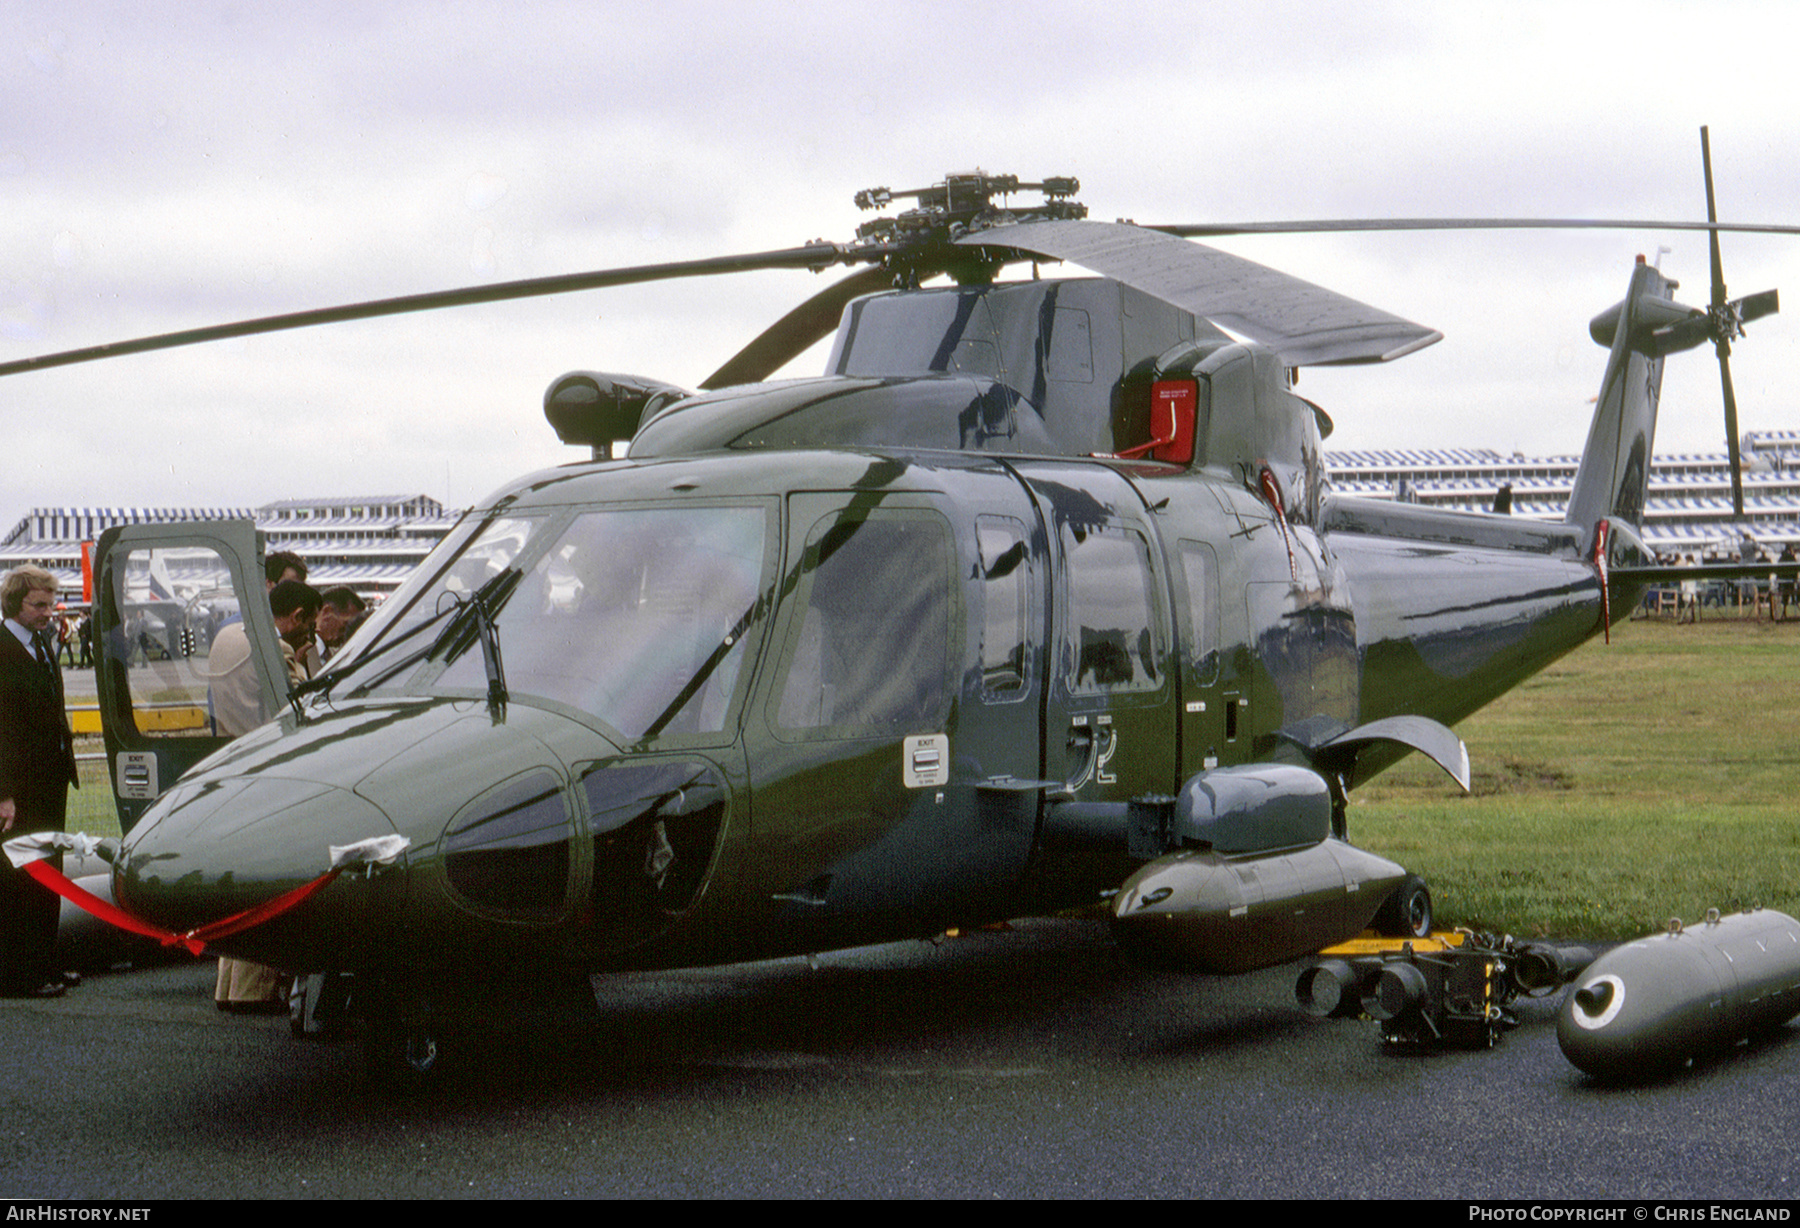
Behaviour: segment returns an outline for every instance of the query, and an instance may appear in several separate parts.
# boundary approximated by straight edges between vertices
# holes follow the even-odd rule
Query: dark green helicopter
[[[1723,361],[1743,322],[1776,309],[1774,292],[1728,302],[1716,258],[1710,309],[1674,304],[1671,280],[1639,260],[1623,299],[1591,326],[1610,355],[1567,520],[1555,524],[1335,495],[1320,460],[1327,415],[1292,391],[1298,366],[1390,360],[1437,341],[1440,334],[1184,237],[1272,227],[1144,227],[1086,221],[1071,179],[1029,184],[976,172],[915,193],[864,192],[865,208],[914,196],[918,207],[864,225],[854,242],[484,287],[221,326],[6,365],[0,374],[278,328],[738,269],[868,264],[780,320],[693,393],[639,376],[575,371],[551,384],[544,408],[559,434],[594,458],[518,479],[476,506],[325,672],[288,694],[251,529],[213,524],[108,531],[96,563],[100,686],[123,827],[111,888],[129,912],[176,934],[202,929],[351,865],[304,900],[214,943],[220,950],[311,977],[314,1010],[360,1015],[372,1047],[403,1072],[433,1069],[443,1022],[484,978],[562,986],[589,972],[735,962],[913,936],[1108,899],[1118,941],[1146,959],[1202,972],[1240,972],[1303,956],[1378,923],[1396,934],[1429,931],[1430,894],[1401,867],[1346,842],[1346,792],[1416,749],[1468,786],[1468,752],[1448,727],[1627,614],[1657,570],[1639,538],[1664,355],[1712,340]],[[209,714],[199,734],[157,729],[156,702],[177,677]],[[758,383],[836,326],[823,377]],[[134,663],[153,617],[168,657]],[[1039,278],[1039,263],[1083,265],[1099,277]],[[1000,207],[1020,191],[1042,196],[1033,208]]]

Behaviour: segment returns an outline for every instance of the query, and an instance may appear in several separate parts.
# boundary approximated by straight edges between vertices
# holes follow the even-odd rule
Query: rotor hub
[[[944,272],[963,284],[991,282],[999,268],[1020,256],[990,250],[955,247],[955,240],[967,234],[1003,225],[1052,220],[1077,220],[1087,217],[1087,207],[1071,198],[1081,187],[1076,177],[1054,177],[1032,183],[1022,183],[1016,175],[994,175],[978,170],[946,176],[945,180],[928,188],[897,190],[881,186],[856,193],[854,203],[862,210],[885,209],[899,199],[917,199],[917,206],[894,215],[874,218],[858,227],[849,258],[878,262],[894,273],[897,286],[910,287],[931,276]],[[1041,194],[1041,203],[1024,206],[995,203],[1022,191]]]

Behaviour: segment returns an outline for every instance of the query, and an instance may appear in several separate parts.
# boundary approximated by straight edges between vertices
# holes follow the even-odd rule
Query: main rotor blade
[[[1659,220],[1490,218],[1399,218],[1395,219],[1322,219],[1267,222],[1237,222],[1145,225],[1147,229],[1186,238],[1225,237],[1237,235],[1366,232],[1502,230],[1559,229],[1566,230],[1595,229],[1704,231],[1773,234],[1800,234],[1800,224],[1731,223]]]
[[[1050,221],[996,227],[957,239],[958,245],[1018,251],[1079,264],[1271,347],[1291,366],[1388,361],[1443,339],[1441,333],[1249,260],[1155,230],[1124,223]]]
[[[356,303],[173,332],[0,363],[0,377],[54,367],[259,334],[401,314],[688,277],[783,268],[822,269],[845,260],[845,252],[835,244],[820,242],[789,249],[528,279]]]
[[[802,303],[760,334],[698,386],[707,390],[763,380],[836,328],[845,306],[854,298],[892,286],[893,274],[879,265],[854,272]]]

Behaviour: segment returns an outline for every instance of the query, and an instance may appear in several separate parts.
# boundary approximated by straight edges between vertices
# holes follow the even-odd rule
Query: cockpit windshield
[[[632,740],[663,734],[714,733],[724,730],[746,654],[747,632],[759,622],[767,549],[767,512],[761,507],[684,507],[610,508],[583,512],[546,530],[506,562],[525,569],[496,618],[507,689],[513,696],[533,695],[590,713]],[[486,678],[480,653],[465,644],[434,684],[434,689],[485,688]]]

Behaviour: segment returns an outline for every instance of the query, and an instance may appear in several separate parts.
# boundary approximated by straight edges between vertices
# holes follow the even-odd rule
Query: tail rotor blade
[[[1737,301],[1737,316],[1740,322],[1745,323],[1779,312],[1778,290],[1771,290],[1751,295]]]
[[[1732,487],[1733,516],[1742,521],[1744,513],[1740,450],[1738,432],[1737,409],[1729,363],[1729,343],[1721,340],[1716,344],[1719,359]]]

